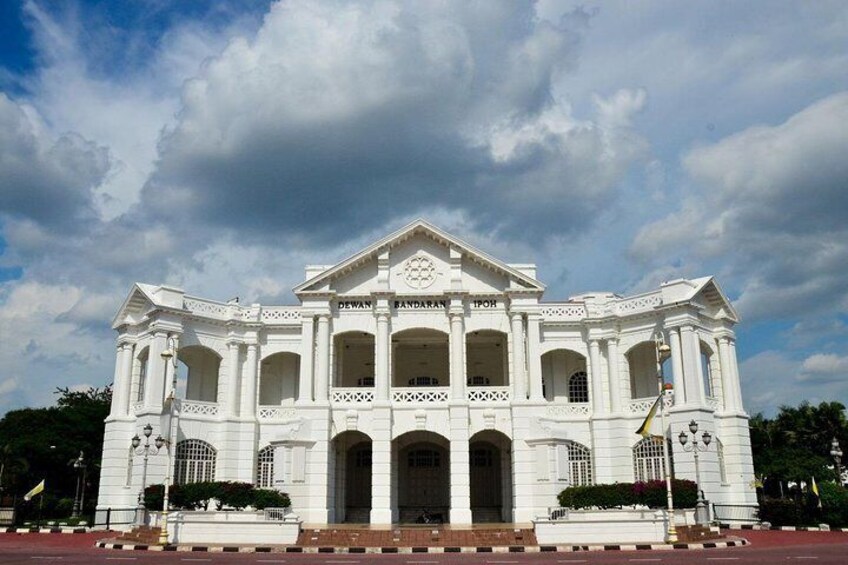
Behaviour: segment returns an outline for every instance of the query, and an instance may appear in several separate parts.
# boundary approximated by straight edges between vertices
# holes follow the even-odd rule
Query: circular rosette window
[[[403,274],[405,282],[412,288],[417,289],[425,289],[432,285],[435,281],[437,275],[435,266],[432,260],[425,256],[418,255],[408,259],[404,266]]]

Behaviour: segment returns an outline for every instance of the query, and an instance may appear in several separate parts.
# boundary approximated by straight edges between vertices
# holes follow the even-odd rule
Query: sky
[[[613,1],[353,2],[242,0],[0,1],[0,411],[54,403],[56,387],[105,386],[113,377],[116,337],[109,324],[134,282],[177,285],[194,296],[288,305],[308,263],[331,264],[420,216],[505,261],[536,263],[549,302],[592,290],[638,293],[675,278],[714,275],[741,315],[737,333],[744,401],[748,412],[774,414],[780,405],[848,399],[848,7],[845,2]]]

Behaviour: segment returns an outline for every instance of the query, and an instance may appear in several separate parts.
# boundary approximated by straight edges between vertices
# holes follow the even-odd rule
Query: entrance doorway
[[[503,434],[493,430],[487,430],[474,435],[469,442],[470,470],[470,500],[473,523],[487,523],[510,522],[512,513],[511,502],[512,495],[511,482],[511,441]]]
[[[428,521],[444,523],[448,521],[450,505],[450,473],[449,444],[446,438],[434,433],[423,431],[415,431],[402,435],[393,442],[397,461],[398,509],[398,518],[400,523],[412,523]]]
[[[372,446],[371,439],[363,433],[355,431],[347,431],[338,435],[334,440],[335,473],[334,482],[335,487],[334,522],[361,523],[370,523],[371,497],[372,457]]]

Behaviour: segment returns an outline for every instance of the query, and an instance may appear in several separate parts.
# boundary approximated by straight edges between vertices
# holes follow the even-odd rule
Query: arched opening
[[[334,336],[334,372],[333,387],[374,387],[375,340],[373,335],[365,332],[345,332]]]
[[[447,439],[433,432],[415,431],[404,434],[393,441],[393,458],[396,462],[397,484],[398,517],[400,523],[416,523],[427,513],[433,522],[447,522],[449,518],[450,502],[450,460],[449,443]]]
[[[635,482],[645,482],[665,479],[664,464],[663,439],[661,438],[652,436],[641,440],[635,444],[632,450],[633,454],[634,478]],[[670,475],[674,477],[673,464],[673,452],[670,445],[668,446],[670,469]]]
[[[652,397],[656,397],[659,393],[657,379],[657,371],[656,344],[652,341],[638,343],[626,353],[630,380],[631,399],[636,399]]]
[[[275,406],[294,403],[298,396],[299,389],[300,355],[288,352],[281,352],[269,356],[262,360],[260,367],[259,384],[259,404],[263,406]]]
[[[449,386],[449,357],[448,334],[436,330],[419,328],[398,332],[392,336],[392,361],[393,369],[392,387],[400,387]]]
[[[257,457],[257,463],[255,483],[257,487],[270,489],[274,487],[274,458],[275,446],[269,445],[259,450]]]
[[[134,379],[134,395],[131,397],[135,399],[135,402],[143,402],[145,398],[145,392],[147,380],[149,353],[149,347],[145,346],[139,353],[136,358],[134,365],[134,372],[136,376]]]
[[[507,334],[492,330],[481,330],[469,333],[466,337],[466,377],[468,386],[505,386],[509,384],[507,354]]]
[[[339,434],[333,439],[334,475],[334,501],[330,504],[334,511],[333,521],[366,524],[370,522],[372,487],[372,441],[366,434],[356,431],[346,431]]]
[[[546,353],[541,357],[542,367],[543,390],[546,400],[553,402],[568,403],[585,403],[589,401],[588,392],[588,381],[586,365],[586,357],[574,351],[563,349],[557,349]],[[581,391],[585,382],[585,394]]]
[[[511,502],[512,497],[511,482],[511,441],[505,434],[492,430],[486,430],[473,435],[469,443],[470,500],[473,523],[491,523],[510,522],[512,513]]]
[[[699,361],[701,365],[703,381],[704,393],[705,397],[717,397],[720,384],[719,364],[717,361],[715,351],[705,341],[699,341],[700,351]]]
[[[203,346],[196,345],[179,348],[178,359],[185,367],[186,375],[184,399],[189,400],[208,402],[217,402],[218,382],[221,357],[212,350]]]

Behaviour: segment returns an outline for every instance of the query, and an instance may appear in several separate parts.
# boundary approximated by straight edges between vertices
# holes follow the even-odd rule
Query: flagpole
[[[41,527],[42,516],[43,502],[44,496],[42,492],[40,499],[39,497],[39,514],[37,526],[39,530]]]
[[[665,387],[662,363],[670,354],[670,347],[662,341],[662,336],[656,340],[655,345],[657,369],[658,386],[661,399],[661,411],[662,441],[664,461],[664,472],[666,481],[667,493],[668,520],[667,537],[668,543],[673,543],[677,542],[677,534],[674,522],[674,512],[672,488],[672,484],[670,472],[670,457],[666,435],[667,427],[667,411],[665,399]]]

